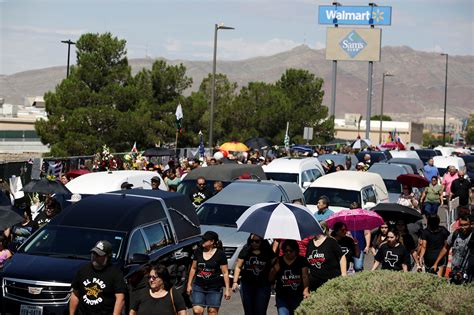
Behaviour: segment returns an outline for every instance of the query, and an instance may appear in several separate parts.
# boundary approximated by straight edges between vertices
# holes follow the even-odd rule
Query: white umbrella
[[[362,149],[371,146],[371,141],[368,139],[356,139],[351,145],[352,148],[355,149]]]
[[[242,231],[256,234],[266,239],[271,238],[276,238],[301,240],[307,237],[323,233],[322,229],[318,222],[310,210],[301,205],[286,203],[262,203],[252,206],[246,210],[236,222],[237,223],[238,231]]]

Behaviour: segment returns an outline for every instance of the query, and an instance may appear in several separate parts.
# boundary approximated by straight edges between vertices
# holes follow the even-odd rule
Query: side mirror
[[[129,264],[139,264],[139,265],[148,263],[150,259],[149,255],[146,254],[134,253],[129,261]]]
[[[376,206],[377,205],[373,202],[369,202],[365,203],[364,209],[367,209],[368,210]]]

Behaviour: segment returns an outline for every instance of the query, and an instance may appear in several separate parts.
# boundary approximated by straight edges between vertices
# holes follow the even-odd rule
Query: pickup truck
[[[189,199],[181,194],[156,190],[133,189],[95,195],[82,200],[64,210],[49,223],[33,234],[4,266],[0,274],[2,294],[2,314],[66,314],[71,293],[71,283],[77,271],[83,264],[90,263],[90,250],[98,240],[107,240],[113,245],[112,263],[120,267],[131,292],[143,285],[146,265],[150,263],[163,263],[170,270],[175,287],[179,290],[185,289],[188,266],[190,266],[192,251],[201,239],[199,223],[195,210]]]

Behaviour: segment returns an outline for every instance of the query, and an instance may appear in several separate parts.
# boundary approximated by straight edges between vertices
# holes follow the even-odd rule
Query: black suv
[[[187,271],[191,261],[192,250],[200,240],[200,228],[195,209],[188,198],[178,193],[165,192],[160,190],[142,190],[136,189],[91,196],[69,207],[29,238],[6,264],[0,274],[2,289],[2,314],[66,314],[71,293],[71,282],[80,266],[90,261],[90,250],[98,240],[108,240],[113,246],[112,263],[120,267],[131,290],[144,283],[143,279],[145,264],[159,262],[165,264],[170,269],[176,288],[181,289],[185,288]]]

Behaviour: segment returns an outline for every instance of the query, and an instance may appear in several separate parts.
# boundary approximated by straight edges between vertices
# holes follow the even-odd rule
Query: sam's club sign
[[[328,24],[351,25],[391,25],[391,7],[363,6],[319,6],[319,24]]]

